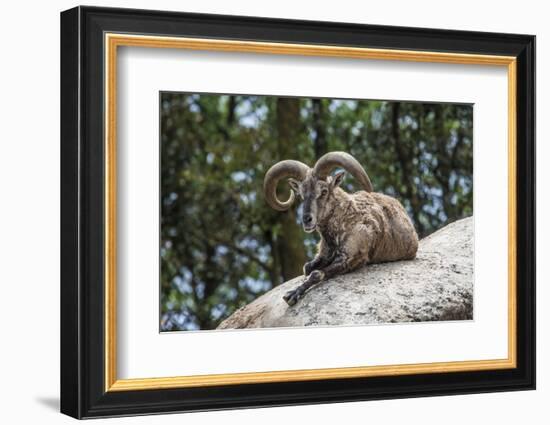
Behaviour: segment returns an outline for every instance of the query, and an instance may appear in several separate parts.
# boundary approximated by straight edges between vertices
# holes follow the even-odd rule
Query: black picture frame
[[[504,34],[260,18],[90,7],[77,7],[61,13],[61,413],[80,418],[320,403],[535,389],[535,37],[530,35]],[[285,43],[294,43],[513,56],[517,59],[517,367],[513,369],[287,382],[131,391],[105,392],[104,295],[104,149],[104,32],[131,33]]]

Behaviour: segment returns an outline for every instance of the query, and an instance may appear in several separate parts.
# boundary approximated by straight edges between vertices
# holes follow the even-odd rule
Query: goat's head
[[[372,185],[368,176],[363,168],[354,157],[344,152],[330,152],[321,157],[312,169],[300,161],[290,160],[281,161],[270,168],[264,177],[264,192],[266,200],[272,208],[281,211],[289,210],[295,199],[295,194],[299,195],[303,201],[303,207],[302,222],[304,230],[309,233],[314,231],[332,209],[334,200],[333,191],[342,183],[345,172],[338,172],[334,176],[330,176],[331,171],[336,168],[341,168],[348,172],[356,179],[366,191],[372,191]],[[276,192],[278,183],[282,178],[287,178],[291,188],[289,200],[283,202],[278,199]]]

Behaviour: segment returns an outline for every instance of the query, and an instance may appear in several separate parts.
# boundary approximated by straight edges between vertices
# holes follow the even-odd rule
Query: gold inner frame
[[[439,373],[516,368],[516,255],[517,251],[516,210],[516,58],[512,56],[503,56],[383,49],[244,41],[136,35],[105,33],[105,135],[105,291],[105,391],[122,391],[278,382],[415,374],[420,373]],[[117,50],[118,46],[125,46],[256,53],[402,61],[501,66],[507,67],[508,77],[508,358],[502,359],[389,365],[240,373],[128,379],[118,379],[116,371],[117,354],[116,321],[116,208],[116,162]]]

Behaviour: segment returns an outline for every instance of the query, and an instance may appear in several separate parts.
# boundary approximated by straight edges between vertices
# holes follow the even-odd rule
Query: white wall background
[[[48,2],[10,2],[3,5],[0,21],[1,40],[0,93],[0,260],[0,421],[7,424],[30,423],[69,423],[70,419],[58,414],[59,348],[59,44],[59,12],[78,4],[70,1],[57,0]],[[96,1],[96,5],[318,20],[488,31],[537,34],[538,116],[538,195],[538,391],[308,406],[115,419],[109,423],[141,423],[238,424],[315,422],[322,424],[349,422],[428,424],[463,424],[486,422],[505,424],[546,423],[550,416],[547,406],[550,395],[550,309],[545,306],[550,294],[546,281],[550,278],[548,245],[542,240],[550,235],[550,227],[545,220],[550,211],[544,183],[550,180],[550,170],[542,161],[550,155],[550,130],[543,125],[550,112],[548,103],[550,67],[550,33],[544,1],[424,1],[360,2],[352,0],[333,2],[282,0],[268,2],[240,0],[212,0]]]

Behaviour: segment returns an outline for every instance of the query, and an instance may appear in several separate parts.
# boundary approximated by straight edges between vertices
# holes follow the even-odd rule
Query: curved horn
[[[373,188],[370,180],[365,170],[355,158],[346,152],[329,152],[321,157],[314,166],[313,173],[319,178],[324,180],[334,168],[341,167],[350,173],[361,185],[367,192],[372,192]]]
[[[264,195],[269,205],[274,209],[280,211],[288,210],[294,201],[295,197],[294,191],[291,188],[289,200],[282,202],[277,198],[276,190],[278,182],[284,178],[291,177],[301,181],[305,178],[310,168],[302,162],[293,160],[283,160],[272,166],[267,172],[264,178]]]

